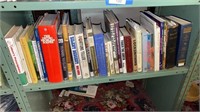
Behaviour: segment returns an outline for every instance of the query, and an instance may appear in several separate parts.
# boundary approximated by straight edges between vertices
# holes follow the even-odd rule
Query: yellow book
[[[68,74],[68,78],[69,80],[73,80],[73,79],[72,64],[70,50],[69,40],[68,33],[68,23],[69,25],[68,21],[69,23],[69,18],[68,13],[64,13],[63,17],[62,26],[62,30],[63,34],[64,46],[66,59]]]
[[[27,25],[24,31],[19,38],[23,53],[24,53],[25,60],[27,64],[29,72],[30,72],[30,76],[31,76],[32,83],[37,83],[38,81],[38,80],[34,66],[33,61],[31,57],[31,54],[29,48],[28,43],[30,36],[33,36],[33,29],[34,29],[33,25]]]

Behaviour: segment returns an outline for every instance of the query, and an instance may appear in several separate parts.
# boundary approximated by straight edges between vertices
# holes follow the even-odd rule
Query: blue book
[[[175,61],[177,66],[179,67],[180,66],[184,66],[186,63],[186,58],[189,45],[190,37],[192,29],[192,24],[191,22],[180,18],[175,16],[168,16],[165,18],[167,18],[177,23],[178,25],[178,32],[176,51],[176,61]]]
[[[101,29],[101,25],[100,24],[96,25],[93,24],[92,26],[93,30],[94,38],[95,47],[96,51],[96,55],[98,64],[98,69],[100,77],[101,76],[107,76],[107,70],[106,59],[105,48],[104,39],[104,35]]]
[[[39,54],[41,62],[43,72],[44,76],[44,79],[47,83],[48,79],[48,76],[46,70],[46,68],[44,60],[41,46],[40,39],[38,31],[38,25],[42,19],[44,17],[40,16],[37,21],[35,25],[34,33],[36,42],[37,44]]]

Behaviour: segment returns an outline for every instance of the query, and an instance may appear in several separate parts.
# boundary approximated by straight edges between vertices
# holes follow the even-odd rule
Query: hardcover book
[[[98,65],[98,69],[100,77],[101,76],[107,76],[107,70],[106,59],[105,48],[104,39],[104,35],[101,29],[101,25],[99,24],[93,24],[92,26],[94,37],[95,46],[97,59]]]
[[[190,37],[192,29],[192,24],[191,22],[180,18],[175,16],[169,16],[165,17],[177,23],[178,25],[178,36],[177,40],[176,55],[176,64],[179,68],[179,66],[184,66],[186,62],[187,51],[188,49]]]
[[[58,41],[57,34],[58,27],[60,23],[60,21],[59,14],[46,14],[39,24],[38,27],[39,35],[42,48],[42,50],[46,66],[46,68],[48,76],[49,82],[57,83],[58,82],[62,82],[63,80],[62,68],[60,56]]]
[[[120,32],[119,31],[120,36],[119,34],[120,38],[120,43],[121,55],[122,67],[122,71],[123,73],[127,73],[126,60],[125,47],[124,41],[124,37],[122,33]]]

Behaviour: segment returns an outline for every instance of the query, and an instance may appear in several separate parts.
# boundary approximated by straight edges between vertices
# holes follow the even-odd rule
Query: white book
[[[27,63],[26,63],[24,55],[22,49],[19,38],[21,36],[17,36],[15,39],[15,40],[17,47],[21,60],[23,67],[24,70],[26,74],[26,76],[28,83],[32,83],[32,82],[29,70],[28,71]],[[20,27],[21,33],[23,30],[22,26],[21,25]],[[22,29],[22,30],[21,31],[21,29]]]
[[[119,32],[120,40],[121,56],[122,64],[122,71],[123,73],[127,73],[126,62],[126,57],[125,50],[124,37],[121,32]]]
[[[35,36],[32,41],[32,44],[35,56],[37,65],[38,67],[40,77],[43,82],[44,80],[44,74],[42,68],[41,61],[39,55],[37,44],[35,38]]]
[[[83,32],[83,26],[81,25],[75,25],[75,38],[77,49],[78,54],[80,62],[81,69],[83,78],[86,79],[84,78],[89,78],[90,76],[89,68],[87,58],[86,52],[84,39]]]
[[[148,31],[150,31],[148,32],[153,34],[153,37],[154,41],[153,43],[154,45],[153,44],[154,48],[154,71],[159,71],[160,55],[160,35],[159,37],[160,33],[160,29],[156,24],[156,22],[151,19],[147,16],[141,12],[140,15],[140,22],[143,27]]]
[[[74,26],[70,26],[69,24],[68,31],[69,35],[69,39],[71,51],[72,56],[73,60],[74,67],[76,75],[77,80],[78,79],[81,79],[82,77],[82,75],[80,63],[78,55],[77,48],[75,40],[74,30]]]
[[[19,37],[19,32],[17,32],[19,28],[20,27],[13,26],[5,36],[6,37],[4,37],[8,47],[10,53],[12,58],[18,74],[24,73],[24,71],[20,57],[17,47],[16,42],[15,44],[15,39],[18,35]]]
[[[131,27],[132,25],[134,35],[136,39],[136,53],[137,55],[136,54],[137,60],[137,72],[142,72],[142,35],[140,27],[140,25],[133,21],[131,21]]]

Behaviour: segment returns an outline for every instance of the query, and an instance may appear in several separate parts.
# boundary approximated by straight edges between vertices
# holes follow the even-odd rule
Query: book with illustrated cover
[[[57,14],[45,14],[43,19],[41,21],[38,26],[39,35],[42,48],[42,52],[43,52],[44,59],[46,66],[46,68],[48,76],[48,81],[53,83],[62,82],[63,80],[62,68],[60,56],[58,41],[57,34],[58,29],[60,22],[59,13]]]
[[[89,78],[90,76],[89,68],[87,58],[85,45],[83,31],[83,26],[82,24],[78,24],[77,26],[77,23],[74,27],[75,31],[74,29],[75,33],[74,31],[75,38],[77,49],[78,54],[81,68],[82,74],[82,76],[85,80],[85,78]]]

